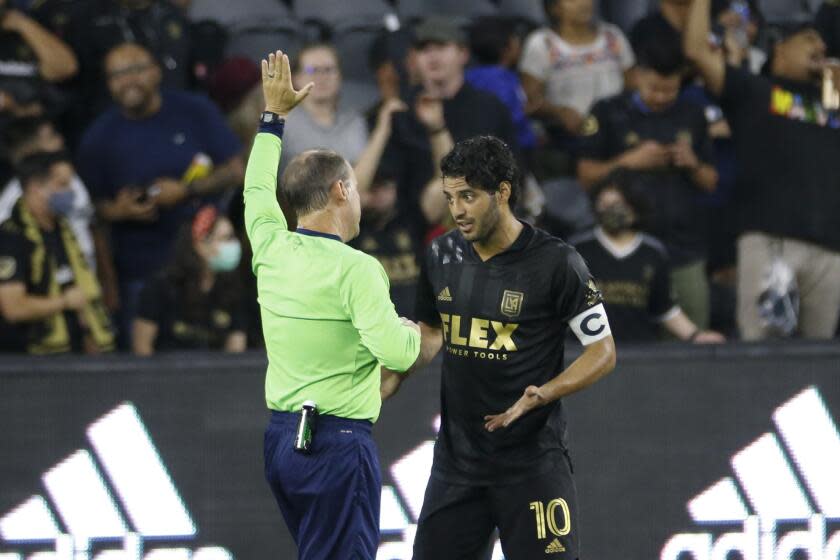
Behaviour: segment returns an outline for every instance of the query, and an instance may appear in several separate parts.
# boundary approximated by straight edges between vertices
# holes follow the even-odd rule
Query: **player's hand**
[[[380,397],[382,402],[384,402],[398,391],[403,379],[402,375],[382,367],[381,370]]]
[[[266,105],[265,110],[284,117],[308,95],[315,83],[310,82],[299,91],[295,90],[292,82],[290,66],[288,56],[278,49],[276,53],[268,54],[268,60],[262,60],[261,64],[263,92]]]
[[[665,167],[670,164],[672,158],[671,153],[667,147],[657,142],[648,140],[629,151],[624,154],[621,164],[631,169],[638,170],[647,170]]]
[[[539,387],[533,386],[528,386],[523,395],[517,402],[503,413],[494,415],[488,415],[484,417],[485,421],[485,429],[492,432],[499,428],[505,428],[520,417],[534,409],[547,404],[547,399],[543,396]]]
[[[725,336],[718,332],[710,330],[706,330],[698,333],[694,338],[692,342],[695,344],[720,344],[726,342]]]
[[[431,132],[439,130],[446,126],[444,115],[443,103],[442,100],[431,95],[424,93],[419,95],[415,103],[414,110],[419,121],[424,125],[427,130]]]

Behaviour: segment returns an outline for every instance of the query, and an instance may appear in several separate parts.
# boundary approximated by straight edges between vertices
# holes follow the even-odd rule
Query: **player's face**
[[[467,241],[480,243],[490,237],[497,227],[500,215],[496,195],[481,189],[473,188],[462,178],[451,178],[445,177],[443,181],[445,194],[451,215],[461,233]]]

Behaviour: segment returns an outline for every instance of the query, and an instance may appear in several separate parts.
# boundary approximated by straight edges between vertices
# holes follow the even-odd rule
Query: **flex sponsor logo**
[[[45,493],[32,496],[0,517],[0,560],[233,560],[231,553],[222,547],[193,548],[185,545],[196,538],[197,528],[175,486],[133,404],[123,403],[90,425],[85,432],[91,449],[80,448],[41,476]]]
[[[730,458],[734,476],[720,479],[688,502],[687,508],[693,522],[706,529],[672,536],[662,548],[660,560],[726,560],[733,557],[748,560],[786,560],[790,559],[833,560],[840,558],[840,433],[816,387],[809,387],[776,409],[772,414],[775,430],[762,435]]]
[[[506,323],[478,318],[469,318],[454,314],[441,313],[443,338],[447,345],[446,352],[457,356],[504,361],[508,359],[507,352],[516,352],[517,347],[512,335],[520,325],[516,323]]]

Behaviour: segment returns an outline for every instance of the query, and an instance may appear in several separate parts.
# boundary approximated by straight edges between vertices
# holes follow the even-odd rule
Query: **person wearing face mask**
[[[196,349],[222,350],[228,352],[243,352],[246,347],[242,299],[237,270],[241,256],[241,246],[230,221],[213,206],[207,205],[200,209],[191,223],[182,229],[177,240],[173,262],[167,269],[146,285],[140,295],[138,315],[134,322],[133,353],[148,357],[158,351]]]
[[[664,247],[656,238],[639,232],[647,204],[639,192],[631,187],[626,173],[619,170],[594,187],[592,197],[598,223],[594,230],[570,240],[589,266],[603,295],[609,314],[615,339],[619,342],[652,342],[662,339],[662,328],[679,340],[696,343],[718,343],[726,341],[720,333],[701,330],[685,314],[674,299],[671,286],[669,257]]]
[[[15,205],[10,218],[0,225],[0,348],[8,351],[35,354],[51,354],[73,352],[98,353],[114,349],[114,338],[107,312],[102,302],[102,291],[95,274],[91,270],[66,218],[74,210],[76,193],[70,188],[75,173],[66,153],[60,152],[30,154],[19,163],[17,172],[24,193]]]

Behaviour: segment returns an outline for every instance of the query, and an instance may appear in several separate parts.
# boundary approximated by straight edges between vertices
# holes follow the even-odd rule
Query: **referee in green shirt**
[[[373,258],[343,244],[359,234],[360,202],[354,170],[341,155],[329,150],[310,150],[299,155],[289,163],[282,179],[282,194],[298,217],[298,229],[291,233],[277,200],[277,176],[285,116],[311,91],[311,83],[298,92],[293,88],[288,57],[279,51],[262,62],[262,80],[266,106],[248,163],[244,189],[246,230],[251,243],[269,365],[265,385],[267,407],[273,412],[264,439],[265,474],[299,550],[299,559],[375,559],[379,540],[380,468],[370,430],[380,411],[380,366],[403,373],[413,365],[420,351],[419,327],[409,321],[398,318],[389,297],[388,279],[380,264]],[[304,402],[315,401],[318,410],[309,454],[294,447]]]

